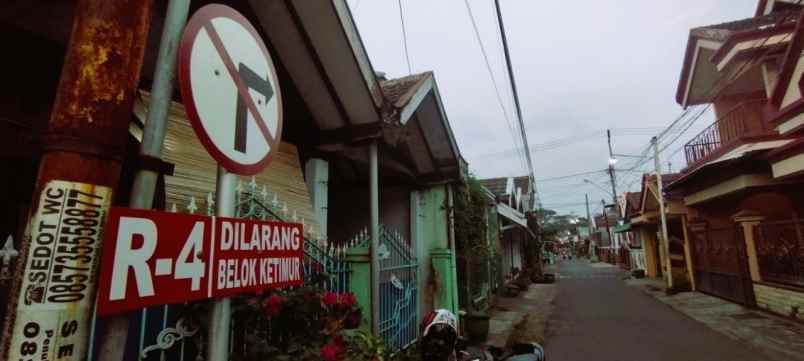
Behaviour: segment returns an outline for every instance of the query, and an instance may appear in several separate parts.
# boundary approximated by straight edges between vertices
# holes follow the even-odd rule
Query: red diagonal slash
[[[255,119],[258,127],[270,146],[274,143],[274,139],[267,127],[267,125],[258,111],[248,90],[240,77],[236,67],[226,50],[219,35],[212,24],[207,21],[203,26],[209,36],[211,41],[222,60],[230,76],[233,80],[239,94],[244,100],[247,107],[250,111]]]

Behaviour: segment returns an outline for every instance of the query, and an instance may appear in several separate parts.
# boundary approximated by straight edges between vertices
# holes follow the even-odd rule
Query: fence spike
[[[286,218],[287,216],[288,211],[289,211],[287,206],[287,202],[283,202],[282,213],[283,213],[283,217]]]
[[[267,186],[265,185],[264,184],[260,193],[261,197],[264,202],[268,200],[268,195]]]
[[[17,257],[19,253],[14,247],[13,236],[9,234],[5,241],[4,245],[0,251],[0,259],[2,259],[2,265],[4,269],[11,265],[11,261]]]
[[[257,186],[256,177],[254,176],[252,176],[249,183],[249,187],[252,193],[256,193]]]
[[[294,210],[292,214],[292,219],[295,223],[296,222],[298,221],[298,218],[296,210]]]
[[[197,210],[198,208],[196,202],[196,200],[194,196],[190,196],[190,201],[187,207],[187,211],[188,210],[190,214],[194,214]]]
[[[175,202],[173,202],[171,207],[170,212],[177,213],[178,211],[177,206]]]

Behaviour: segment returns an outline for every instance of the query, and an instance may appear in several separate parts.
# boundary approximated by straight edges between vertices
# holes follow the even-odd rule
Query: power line
[[[607,170],[599,170],[595,171],[590,171],[572,174],[560,176],[546,178],[536,179],[535,181],[541,182],[558,180],[563,179],[571,178],[585,175],[589,175],[598,173],[607,172]]]
[[[402,4],[402,0],[398,0],[398,6],[402,32],[404,49],[407,65],[408,71],[408,75],[412,74],[412,69],[409,55],[408,46],[404,16]]]

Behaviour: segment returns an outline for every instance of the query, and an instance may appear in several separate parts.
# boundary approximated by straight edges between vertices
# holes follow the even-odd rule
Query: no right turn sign
[[[232,8],[218,4],[212,4],[199,9],[189,22],[182,38],[179,51],[179,79],[182,96],[188,116],[197,135],[207,150],[223,167],[232,172],[247,175],[256,174],[269,164],[280,143],[282,127],[282,105],[279,85],[273,63],[265,45],[252,25],[240,14]]]

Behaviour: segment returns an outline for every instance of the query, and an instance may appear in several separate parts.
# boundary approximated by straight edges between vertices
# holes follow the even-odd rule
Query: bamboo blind
[[[174,176],[165,177],[166,186],[167,204],[186,205],[193,196],[200,211],[207,208],[207,197],[210,192],[214,192],[217,169],[217,164],[198,140],[189,122],[182,104],[173,101],[168,117],[168,123],[163,147],[163,160],[175,164]],[[318,220],[312,208],[312,203],[304,179],[297,149],[293,144],[282,142],[278,152],[269,166],[255,176],[259,192],[266,185],[270,201],[276,193],[281,208],[286,202],[288,211],[286,220],[291,221],[294,210],[300,224],[304,220],[306,232],[313,230],[312,235],[317,239],[321,234]],[[135,115],[145,124],[149,104],[149,93],[141,92],[135,104]],[[244,188],[251,181],[251,177],[240,177]],[[138,127],[132,127],[132,133],[139,138],[141,133]]]

